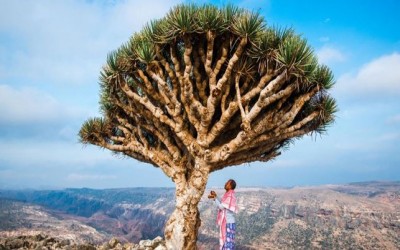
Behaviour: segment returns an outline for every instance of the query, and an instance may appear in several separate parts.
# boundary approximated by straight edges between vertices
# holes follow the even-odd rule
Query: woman
[[[236,227],[234,213],[238,212],[237,211],[236,199],[234,190],[236,187],[236,182],[231,179],[226,182],[225,187],[226,192],[222,198],[221,201],[217,198],[217,194],[212,190],[207,198],[213,199],[218,209],[217,223],[220,229],[220,238],[219,236],[220,248],[222,250],[233,250],[235,246],[234,240],[235,236]]]

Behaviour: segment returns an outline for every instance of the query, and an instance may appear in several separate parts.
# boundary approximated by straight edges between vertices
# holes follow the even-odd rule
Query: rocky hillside
[[[117,238],[113,238],[108,242],[103,243],[102,245],[98,245],[91,243],[78,243],[72,242],[68,240],[55,237],[50,237],[46,235],[38,234],[31,236],[18,236],[14,237],[0,238],[0,250],[17,249],[47,249],[55,250],[59,249],[72,250],[167,250],[165,243],[161,237],[158,237],[152,240],[141,240],[138,244],[132,243],[128,243],[122,244]]]
[[[243,189],[238,192],[238,200],[241,210],[237,216],[237,221],[240,232],[238,239],[241,245],[256,249],[400,249],[400,183],[360,183],[351,185],[295,188],[289,189]],[[211,223],[203,225],[203,231],[208,235],[216,234],[214,227]],[[205,209],[203,216],[212,211]]]
[[[173,210],[174,189],[148,188],[134,188],[132,189],[116,189],[104,190],[82,189],[71,189],[52,191],[22,191],[4,190],[0,192],[0,198],[3,197],[3,208],[0,212],[0,236],[6,234],[15,234],[15,232],[44,232],[50,235],[54,232],[62,231],[61,235],[71,235],[71,239],[77,242],[87,242],[100,243],[114,236],[123,242],[137,242],[142,239],[152,239],[163,234],[163,227],[168,216]]]
[[[278,188],[243,188],[236,190],[240,210],[237,216],[238,235],[237,240],[240,249],[400,249],[400,182],[374,182],[343,185],[335,185],[315,187]],[[130,189],[95,190],[89,189],[72,189],[53,191],[11,191],[1,190],[0,195],[0,238],[7,239],[13,237],[35,235],[39,233],[62,240],[68,240],[72,244],[91,244],[100,246],[114,237],[123,244],[130,242],[138,242],[143,239],[153,239],[163,234],[163,227],[174,206],[174,189],[153,189],[135,188]],[[202,218],[202,223],[199,239],[200,249],[211,249],[218,244],[217,237],[218,233],[215,223],[216,211],[211,202],[204,197],[199,206]],[[216,190],[219,195],[223,195],[223,190]]]

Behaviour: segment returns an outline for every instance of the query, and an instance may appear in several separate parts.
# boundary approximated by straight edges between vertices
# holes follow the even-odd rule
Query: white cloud
[[[400,125],[400,114],[398,115],[396,115],[388,118],[387,120],[387,124],[393,125],[397,124]]]
[[[270,9],[271,3],[271,1],[269,0],[242,0],[234,3],[238,5],[238,6],[251,10],[257,11],[258,10],[262,10],[264,11]],[[201,0],[200,2],[209,3],[210,1],[205,0]],[[230,1],[219,1],[221,4],[228,2]],[[198,1],[192,1],[196,3],[199,1],[197,0]],[[218,2],[218,1],[214,1],[214,2]]]
[[[294,168],[303,167],[306,165],[305,161],[297,160],[299,159],[293,160],[295,159],[289,159],[277,158],[277,160],[270,163],[270,167],[273,168]]]
[[[341,140],[341,141],[334,144],[334,147],[338,150],[344,152],[369,152],[376,150],[380,148],[377,144],[368,143],[364,141],[347,141]]]
[[[113,175],[100,175],[96,174],[92,175],[88,174],[83,174],[71,173],[73,174],[69,174],[66,179],[69,181],[100,181],[117,179],[117,176]]]
[[[47,121],[56,119],[59,115],[61,106],[52,96],[33,88],[28,88],[16,89],[6,85],[0,85],[0,115],[1,113],[0,121],[5,122],[15,122],[17,123],[31,121]]]
[[[8,85],[0,85],[0,123],[22,124],[49,123],[64,121],[82,115],[83,111],[75,110],[72,108],[67,108],[60,103],[52,96],[44,92],[32,87],[14,88]]]
[[[394,133],[386,133],[378,137],[378,141],[380,141],[386,143],[392,142],[396,142],[400,140],[400,133],[396,132],[392,132]]]
[[[117,162],[123,162],[119,158],[114,156],[111,152],[103,150],[97,147],[92,146],[86,147],[78,142],[78,138],[75,134],[75,142],[36,140],[31,140],[27,139],[21,140],[16,139],[10,140],[0,140],[0,152],[3,152],[0,156],[0,161],[15,168],[37,167],[43,169],[51,169],[53,170],[59,168],[78,168],[89,169],[94,168],[101,163],[106,163],[111,164]]]
[[[318,59],[320,63],[327,64],[332,63],[341,62],[345,60],[345,56],[344,55],[340,50],[330,47],[325,46],[320,49],[317,52]]]
[[[319,40],[321,42],[326,42],[330,41],[330,37],[324,36],[325,37],[320,37]]]
[[[345,94],[348,96],[365,96],[379,98],[385,98],[391,96],[400,96],[400,54],[396,52],[389,55],[385,55],[373,60],[361,67],[356,74],[346,74],[339,77],[336,86],[338,93]]]
[[[0,72],[7,72],[7,75],[28,77],[35,80],[47,80],[57,84],[83,84],[91,83],[97,79],[98,72],[104,63],[108,52],[117,48],[124,42],[128,41],[134,31],[139,31],[145,22],[162,16],[174,5],[179,1],[164,1],[160,0],[146,1],[118,1],[113,4],[106,3],[99,1],[45,1],[27,1],[22,4],[17,1],[9,1],[0,8],[0,35],[2,39],[2,47],[0,51],[7,51],[7,55],[0,55]]]

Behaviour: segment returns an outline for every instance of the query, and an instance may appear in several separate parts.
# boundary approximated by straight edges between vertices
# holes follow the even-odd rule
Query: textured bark
[[[175,180],[176,186],[176,204],[175,209],[165,226],[165,237],[168,250],[169,249],[185,249],[189,250],[198,249],[196,244],[198,231],[201,224],[200,215],[198,208],[198,204],[204,193],[209,173],[209,168],[202,159],[196,159],[194,166],[189,166],[192,170],[189,178],[185,178],[183,175],[177,176]]]

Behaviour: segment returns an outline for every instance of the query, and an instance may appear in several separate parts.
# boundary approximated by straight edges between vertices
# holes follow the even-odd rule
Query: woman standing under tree
[[[219,237],[220,247],[221,250],[233,250],[235,247],[235,243],[234,243],[236,227],[234,213],[238,212],[237,211],[236,199],[234,190],[236,187],[236,182],[231,179],[226,182],[224,187],[226,191],[221,200],[221,201],[217,198],[217,194],[213,191],[210,192],[209,199],[213,199],[218,209],[217,223],[220,229],[220,233]]]

